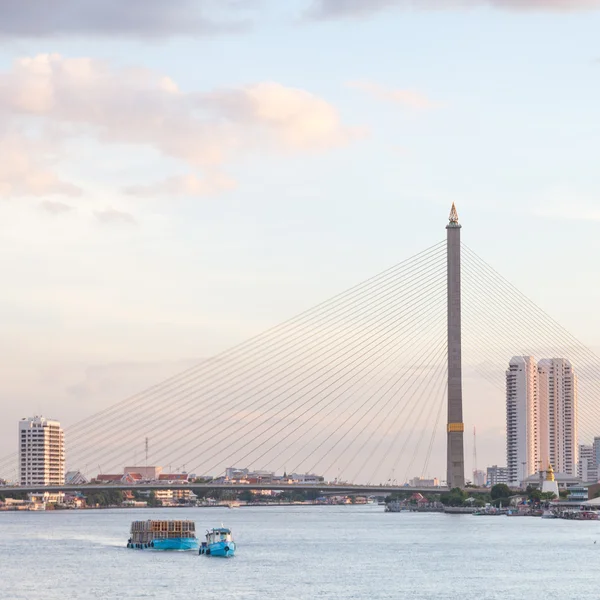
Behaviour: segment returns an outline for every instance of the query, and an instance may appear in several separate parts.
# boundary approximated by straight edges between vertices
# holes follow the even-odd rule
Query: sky
[[[0,302],[0,456],[14,450],[17,419],[39,413],[72,423],[272,326],[443,239],[450,205],[457,202],[464,242],[592,349],[600,349],[598,253],[600,121],[600,0],[210,0],[105,0],[6,0],[0,4]],[[467,428],[477,424],[480,464],[504,464],[502,396],[491,408],[464,417]]]

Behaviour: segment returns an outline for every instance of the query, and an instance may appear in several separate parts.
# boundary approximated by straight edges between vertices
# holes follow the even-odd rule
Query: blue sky
[[[239,2],[217,12],[215,2],[186,0],[154,23],[124,19],[118,2],[108,2],[102,19],[88,13],[85,2],[75,14],[68,0],[57,1],[57,12],[73,15],[58,27],[29,1],[30,20],[15,7],[0,29],[0,150],[13,161],[0,168],[0,266],[4,282],[0,313],[4,324],[0,350],[3,367],[0,453],[11,451],[15,419],[30,413],[50,413],[68,424],[195,361],[241,341],[442,239],[450,203],[457,202],[466,242],[590,347],[600,347],[600,330],[594,317],[600,296],[597,265],[599,202],[600,1],[490,1],[454,3],[402,2],[323,1],[329,18],[308,17],[309,1]],[[480,453],[483,462],[504,462],[500,437]],[[241,28],[196,24],[200,8],[209,20],[244,21]],[[498,410],[477,429],[494,428],[503,411]],[[167,113],[175,126],[149,126]],[[146,4],[149,13],[164,10],[153,0]],[[140,94],[151,94],[151,101],[135,104]],[[307,123],[318,126],[307,136]]]

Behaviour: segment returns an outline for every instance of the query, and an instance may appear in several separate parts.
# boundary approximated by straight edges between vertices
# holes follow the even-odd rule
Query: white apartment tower
[[[547,395],[548,411],[549,451],[549,460],[555,472],[577,475],[578,452],[577,405],[577,378],[569,361],[563,358],[552,358],[539,361],[539,374],[540,386]]]
[[[548,462],[548,452],[547,419],[548,409],[545,395],[540,395],[538,387],[538,370],[534,357],[519,356],[511,358],[506,375],[507,447],[508,485],[518,486],[523,479],[538,471],[539,465]]]
[[[40,416],[25,418],[19,421],[19,476],[21,485],[63,485],[65,480],[65,462],[64,433],[58,421],[50,420]]]

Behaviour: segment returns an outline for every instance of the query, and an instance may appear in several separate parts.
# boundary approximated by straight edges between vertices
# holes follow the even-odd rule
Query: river
[[[600,594],[600,522],[580,522],[534,518],[478,517],[467,515],[384,513],[380,506],[293,506],[285,507],[200,508],[147,510],[141,509],[0,513],[0,597],[4,600],[92,600],[131,600],[159,598],[165,600],[216,599],[359,599],[446,600],[473,598],[480,600],[521,600],[525,598],[596,600]],[[125,549],[130,521],[151,518],[195,519],[199,536],[209,527],[224,525],[231,527],[239,546],[233,559],[210,558],[191,553],[166,553]]]

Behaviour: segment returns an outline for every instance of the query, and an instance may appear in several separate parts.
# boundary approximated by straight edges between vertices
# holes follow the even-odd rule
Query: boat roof
[[[214,528],[209,532],[218,532],[229,533],[232,531],[228,528],[222,527],[218,528]]]

